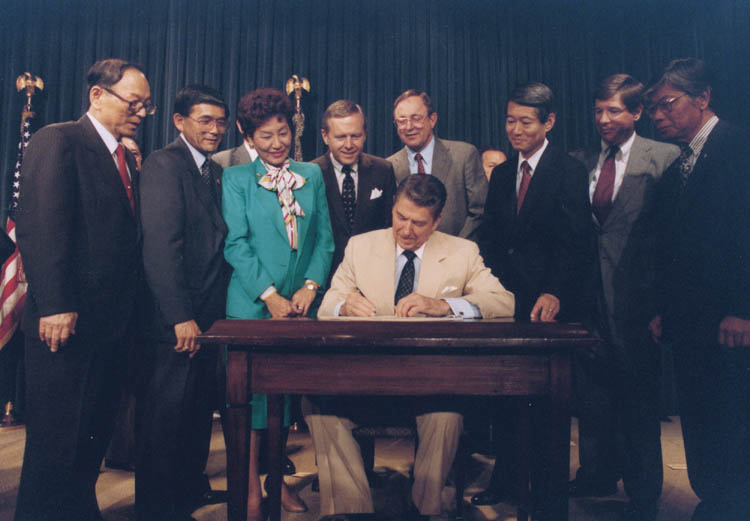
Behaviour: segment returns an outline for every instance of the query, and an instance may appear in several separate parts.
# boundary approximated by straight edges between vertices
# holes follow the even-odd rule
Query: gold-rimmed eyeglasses
[[[395,126],[400,129],[406,127],[410,121],[413,127],[421,127],[425,122],[428,116],[421,114],[413,114],[408,117],[400,117],[395,119],[394,122]]]

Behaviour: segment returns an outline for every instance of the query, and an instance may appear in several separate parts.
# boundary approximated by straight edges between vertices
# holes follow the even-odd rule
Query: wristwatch
[[[316,292],[318,288],[318,285],[315,283],[311,281],[308,281],[305,285],[304,287],[309,290]]]

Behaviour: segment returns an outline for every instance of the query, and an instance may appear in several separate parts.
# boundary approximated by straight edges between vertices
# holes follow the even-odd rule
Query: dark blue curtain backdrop
[[[720,115],[744,126],[750,114],[747,92],[750,82],[750,2],[746,0],[410,0],[3,0],[0,18],[0,172],[5,202],[14,161],[23,98],[15,91],[15,78],[26,70],[43,77],[46,92],[34,102],[39,119],[44,124],[78,118],[86,111],[85,72],[95,60],[114,55],[140,62],[145,67],[158,113],[147,120],[138,136],[145,154],[163,146],[176,136],[171,123],[171,104],[177,90],[188,83],[205,83],[221,89],[233,110],[242,94],[260,86],[282,87],[293,73],[308,77],[313,91],[307,99],[306,160],[324,151],[318,130],[320,116],[329,102],[345,97],[361,103],[369,118],[367,152],[386,157],[401,146],[391,120],[392,100],[406,88],[422,88],[431,94],[439,114],[438,133],[443,137],[468,141],[478,146],[491,142],[509,148],[502,128],[507,93],[518,83],[536,80],[549,84],[559,97],[558,122],[550,138],[569,150],[595,140],[590,93],[597,79],[614,72],[629,72],[646,83],[673,57],[697,55],[709,62],[717,73],[716,96],[721,99]],[[222,148],[238,145],[241,140],[233,128],[226,136]],[[652,134],[647,123],[642,132]]]

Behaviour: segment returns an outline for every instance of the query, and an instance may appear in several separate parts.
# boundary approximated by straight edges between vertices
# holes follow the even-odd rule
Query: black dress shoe
[[[569,497],[603,497],[616,494],[618,491],[617,483],[612,481],[586,480],[577,478],[569,482]]]
[[[476,494],[471,497],[471,504],[477,506],[481,506],[494,505],[500,503],[505,503],[518,504],[518,498],[515,498],[510,494],[503,491],[494,491],[490,489],[487,489]]]
[[[226,503],[228,500],[228,492],[225,490],[208,490],[193,500],[194,509],[197,509],[203,506],[213,504]]]
[[[404,517],[404,521],[429,521],[430,516],[421,514],[415,505],[411,504],[405,513]]]

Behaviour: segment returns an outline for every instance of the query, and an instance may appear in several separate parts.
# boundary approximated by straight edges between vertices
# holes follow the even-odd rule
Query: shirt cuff
[[[467,319],[480,318],[482,317],[480,309],[477,306],[463,298],[444,298],[451,308],[453,315]]]
[[[260,296],[260,300],[264,301],[273,294],[277,292],[277,291],[274,285],[270,285]]]
[[[333,316],[337,317],[340,316],[340,311],[341,307],[345,304],[345,301],[340,301],[342,302],[338,303],[333,312]]]

